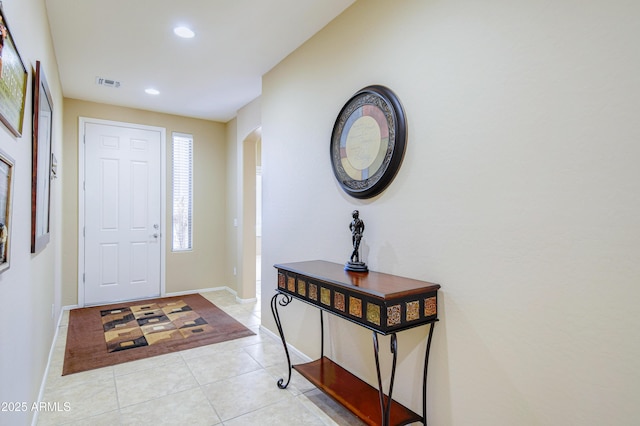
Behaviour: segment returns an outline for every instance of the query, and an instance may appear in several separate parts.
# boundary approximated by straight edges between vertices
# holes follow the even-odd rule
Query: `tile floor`
[[[238,304],[233,295],[226,291],[216,291],[202,294],[253,331],[257,335],[160,356],[61,377],[69,312],[64,313],[59,330],[46,382],[43,400],[70,409],[39,413],[37,425],[151,425],[170,424],[193,425],[363,425],[361,421],[326,396],[294,371],[291,383],[285,391],[276,387],[277,379],[286,375],[287,367],[281,342],[269,334],[260,331],[260,303]],[[301,362],[292,355],[294,363]]]

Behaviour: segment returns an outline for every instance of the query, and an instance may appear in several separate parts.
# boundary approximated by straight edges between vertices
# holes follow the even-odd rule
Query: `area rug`
[[[188,295],[113,304],[95,307],[74,309],[70,311],[64,362],[62,375],[66,375],[112,365],[253,335],[254,333],[199,294]]]

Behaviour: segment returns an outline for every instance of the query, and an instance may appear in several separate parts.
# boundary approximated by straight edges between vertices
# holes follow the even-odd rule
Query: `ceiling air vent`
[[[115,80],[103,78],[101,77],[96,77],[96,84],[99,85],[114,88],[119,88],[121,84],[120,82]]]

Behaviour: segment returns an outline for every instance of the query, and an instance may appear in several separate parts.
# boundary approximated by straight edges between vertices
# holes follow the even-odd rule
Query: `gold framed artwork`
[[[50,219],[50,194],[52,150],[52,105],[51,94],[40,61],[36,61],[36,65],[33,83],[33,122],[32,179],[31,253],[37,253],[45,247],[50,239],[49,223]]]
[[[20,137],[22,133],[24,118],[25,101],[27,89],[28,74],[20,56],[10,31],[0,2],[0,120],[14,136]]]
[[[12,204],[13,174],[14,160],[1,150],[0,153],[0,274],[10,267],[10,244],[12,235],[11,230],[11,217]]]

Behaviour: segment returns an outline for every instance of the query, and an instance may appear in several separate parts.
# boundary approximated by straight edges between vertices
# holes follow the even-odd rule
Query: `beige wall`
[[[0,412],[0,424],[22,425],[29,424],[34,413],[30,411],[31,404],[37,400],[60,310],[60,257],[62,208],[61,203],[61,189],[62,175],[51,184],[50,230],[51,238],[47,246],[37,254],[30,254],[31,216],[32,96],[33,69],[37,60],[41,62],[51,92],[53,104],[53,151],[60,162],[64,157],[61,149],[62,131],[62,97],[56,60],[50,37],[44,2],[40,0],[3,0],[2,5],[3,12],[7,20],[15,43],[29,75],[22,136],[17,138],[10,134],[0,123],[0,149],[13,158],[15,162],[13,179],[12,222],[10,229],[10,269],[0,274],[0,298],[2,305],[0,312],[0,402],[25,402],[29,407],[28,411]]]
[[[227,171],[227,182],[226,195],[227,199],[225,224],[227,249],[226,254],[226,266],[225,273],[230,288],[237,291],[237,270],[239,251],[237,226],[234,225],[234,221],[238,219],[238,198],[240,194],[238,187],[238,154],[237,117],[227,123],[226,149],[227,157],[226,161]],[[234,276],[234,268],[236,268],[236,272]]]
[[[63,305],[77,304],[78,220],[78,132],[79,117],[95,118],[162,127],[167,129],[167,212],[165,236],[171,236],[171,132],[190,133],[194,139],[194,220],[193,250],[189,252],[171,253],[171,240],[165,237],[166,257],[166,293],[173,293],[229,285],[225,272],[226,249],[225,242],[225,221],[227,180],[226,126],[222,123],[99,104],[72,99],[64,99],[64,142],[65,160],[62,166],[68,176],[64,183],[64,251],[62,268],[63,284]]]
[[[232,274],[235,267],[236,274],[233,278],[236,284],[235,289],[239,298],[246,300],[256,298],[256,242],[255,235],[256,213],[255,196],[256,166],[258,162],[256,146],[259,142],[261,137],[261,103],[259,97],[239,110],[235,119],[228,123],[228,137],[229,151],[228,164],[229,170],[234,172],[229,174],[228,197],[228,225],[230,229],[227,235],[231,238],[229,246],[230,250],[229,267]],[[238,225],[234,227],[234,219]]]
[[[635,118],[640,106],[640,59],[638,51],[640,5],[630,1],[568,1],[544,2],[407,0],[402,2],[360,0],[263,77],[263,213],[262,324],[276,331],[268,306],[276,281],[273,263],[320,259],[344,263],[350,253],[349,212],[358,207],[367,226],[362,245],[370,269],[440,283],[439,311],[441,321],[436,325],[429,374],[429,423],[435,425],[495,425],[636,424],[640,414],[636,396],[640,395],[639,327],[640,213],[640,121]],[[359,201],[345,195],[333,177],[328,152],[331,130],[340,108],[357,90],[373,83],[391,87],[403,102],[408,118],[408,146],[401,170],[389,188],[375,199]],[[376,383],[370,332],[344,321],[329,320],[328,355],[371,383]],[[426,328],[400,333],[398,374],[394,395],[411,408],[420,412],[420,373]],[[313,358],[319,355],[317,311],[299,302],[281,309],[288,341]],[[387,338],[381,342],[381,352],[388,352]],[[389,369],[388,353],[382,365]]]

